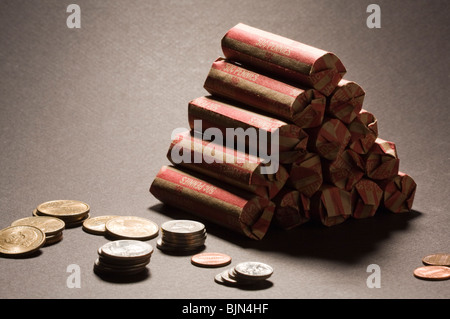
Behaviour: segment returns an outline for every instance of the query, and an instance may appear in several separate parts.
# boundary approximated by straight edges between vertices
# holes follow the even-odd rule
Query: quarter
[[[246,279],[257,280],[263,280],[268,278],[272,275],[273,271],[272,267],[266,264],[259,262],[250,261],[248,262],[243,262],[236,265],[234,269],[235,269],[236,275]]]

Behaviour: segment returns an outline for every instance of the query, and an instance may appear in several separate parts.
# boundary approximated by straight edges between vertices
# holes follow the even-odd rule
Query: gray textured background
[[[287,232],[272,229],[263,241],[253,242],[207,223],[207,250],[228,253],[233,257],[233,265],[246,260],[258,260],[273,265],[275,272],[267,289],[245,290],[219,286],[212,279],[221,269],[202,269],[191,265],[188,257],[168,256],[156,249],[156,239],[149,241],[155,248],[148,277],[141,281],[122,283],[103,281],[91,271],[98,247],[107,242],[106,238],[85,233],[81,228],[66,229],[62,243],[43,248],[38,256],[26,259],[0,259],[0,298],[450,298],[450,281],[430,282],[417,279],[411,274],[426,254],[449,251],[449,115],[449,44],[448,1],[375,1],[381,8],[381,29],[368,29],[366,8],[372,1],[343,0],[335,1],[233,1],[3,1],[0,5],[0,188],[1,229],[20,217],[29,216],[38,203],[55,199],[78,199],[91,204],[91,215],[122,214],[147,217],[160,224],[169,219],[190,216],[161,206],[147,190],[161,166],[168,163],[165,157],[173,128],[187,126],[187,102],[204,94],[203,84],[211,64],[221,53],[220,40],[228,29],[241,22],[337,53],[348,70],[346,77],[359,83],[367,91],[364,107],[377,116],[380,136],[396,143],[400,159],[400,169],[413,177],[418,185],[413,213],[400,215],[381,214],[370,220],[351,220],[332,229],[310,225]],[[66,6],[75,2],[81,6],[81,29],[73,30],[66,27]],[[368,289],[366,267],[377,263],[381,268],[381,288]],[[81,288],[68,288],[66,267],[77,263],[81,269]]]

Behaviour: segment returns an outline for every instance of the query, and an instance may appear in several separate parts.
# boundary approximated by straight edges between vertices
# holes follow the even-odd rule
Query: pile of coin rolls
[[[347,69],[335,54],[240,23],[227,32],[221,42],[224,57],[219,57],[213,62],[203,87],[210,94],[193,99],[188,104],[188,119],[191,131],[178,134],[171,142],[167,156],[172,165],[162,167],[151,184],[150,192],[161,201],[255,239],[262,239],[272,223],[284,229],[291,229],[312,220],[327,226],[340,224],[350,218],[370,218],[381,208],[395,213],[410,212],[417,187],[411,176],[399,171],[399,159],[395,143],[379,137],[376,116],[362,107],[366,92],[357,83],[344,78]],[[272,174],[263,174],[261,169],[269,164],[252,149],[261,144],[230,148],[226,142],[219,143],[208,135],[208,128],[219,130],[226,136],[227,128],[242,129],[254,128],[257,132],[278,133],[279,170]],[[190,160],[180,161],[174,154]]]

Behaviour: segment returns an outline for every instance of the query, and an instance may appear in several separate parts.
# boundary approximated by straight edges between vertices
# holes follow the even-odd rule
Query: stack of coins
[[[83,221],[89,218],[90,206],[83,202],[75,200],[55,200],[51,201],[45,202],[37,206],[33,213],[34,216],[44,216],[55,217],[60,219],[64,221],[66,228],[70,228],[75,227],[82,225]]]
[[[35,216],[29,217],[22,218],[13,222],[10,226],[33,226],[39,228],[45,235],[45,246],[53,244],[58,242],[62,240],[63,236],[63,230],[65,229],[65,225],[64,221],[60,219],[55,217],[45,216]]]
[[[205,247],[206,233],[205,225],[199,222],[191,220],[175,220],[166,222],[161,225],[161,232],[162,236],[157,240],[157,246],[161,251],[176,253],[189,253],[193,251],[201,250]]]
[[[146,267],[149,263],[153,252],[153,247],[148,243],[138,240],[116,240],[105,244],[98,249],[98,257],[94,264],[94,272],[100,275],[126,276],[139,274],[147,269]]]
[[[40,229],[36,227],[27,225],[18,225],[16,226],[10,226],[0,230],[0,254],[6,256],[12,257],[16,257],[28,255],[32,254],[38,251],[45,243],[45,233]]]
[[[249,261],[240,263],[234,267],[224,271],[216,275],[214,279],[217,283],[230,286],[249,286],[261,283],[268,279],[273,273],[273,268],[265,263]]]

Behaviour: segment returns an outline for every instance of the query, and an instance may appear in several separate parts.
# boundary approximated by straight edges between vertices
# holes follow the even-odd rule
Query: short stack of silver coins
[[[273,268],[265,263],[250,261],[244,262],[238,264],[234,267],[224,271],[216,275],[214,279],[217,283],[230,286],[249,286],[259,284],[264,281],[268,279],[273,273]]]
[[[157,248],[165,252],[174,253],[186,253],[203,249],[205,246],[206,236],[207,238],[205,225],[199,222],[191,220],[173,220],[163,223],[161,226],[161,236],[157,242]]]
[[[98,257],[94,264],[94,270],[97,274],[102,275],[125,276],[138,274],[146,270],[153,252],[153,247],[149,244],[139,240],[129,240],[118,240],[106,243],[98,249]]]

